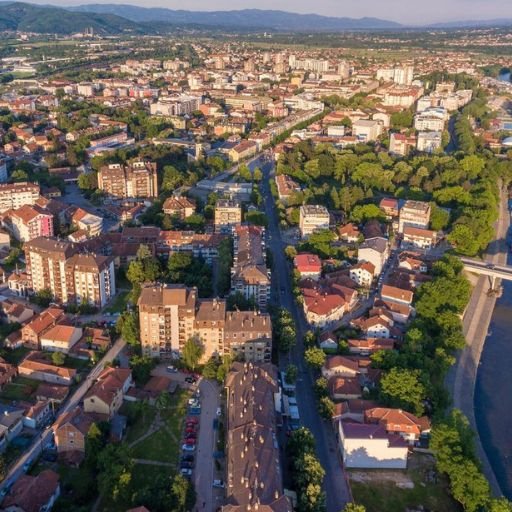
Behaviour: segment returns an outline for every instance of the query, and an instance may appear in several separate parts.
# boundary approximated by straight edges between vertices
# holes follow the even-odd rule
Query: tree
[[[323,396],[319,399],[318,406],[318,410],[320,414],[323,418],[328,420],[332,418],[334,414],[335,410],[335,405],[333,401],[327,396]]]
[[[29,175],[26,171],[19,169],[17,169],[12,172],[10,177],[13,182],[21,182],[26,181],[29,179]]]
[[[293,260],[297,254],[297,251],[294,246],[287,246],[284,252],[288,259]]]
[[[32,299],[34,303],[40,306],[45,308],[48,307],[53,299],[53,294],[51,290],[49,289],[43,289],[36,292]]]
[[[192,483],[179,474],[173,477],[171,488],[171,498],[173,505],[171,509],[176,512],[186,512],[193,509],[196,501],[196,495]]]
[[[292,364],[289,364],[286,369],[285,374],[285,382],[291,385],[295,384],[296,381],[298,376],[298,367]]]
[[[345,507],[342,512],[366,512],[366,508],[362,505],[358,505],[354,503],[348,503]]]
[[[204,346],[195,338],[190,338],[185,344],[182,351],[182,358],[185,364],[189,369],[194,370],[197,366],[205,350]]]
[[[315,381],[314,388],[315,393],[317,397],[321,398],[325,396],[328,396],[328,382],[326,378],[322,376]]]
[[[82,190],[92,190],[96,189],[98,185],[97,182],[97,176],[95,172],[82,172],[78,177],[78,187]]]
[[[253,180],[256,182],[261,182],[262,178],[263,178],[263,174],[260,168],[258,167],[256,167],[253,172]]]
[[[321,349],[317,347],[310,347],[305,350],[304,357],[307,364],[311,367],[318,370],[323,366],[326,360],[326,356],[325,352]]]
[[[98,487],[101,493],[110,497],[116,503],[123,503],[130,501],[132,493],[132,471],[134,463],[128,453],[128,447],[121,445],[108,444],[104,448],[98,455],[98,471],[97,473]]]
[[[135,346],[139,346],[140,342],[139,323],[135,312],[130,312],[126,311],[117,319],[116,329],[122,338],[130,345]]]
[[[380,388],[382,399],[392,407],[397,407],[405,409],[419,416],[423,415],[423,407],[422,402],[426,394],[424,385],[420,382],[420,372],[416,370],[393,368],[385,373],[380,382]]]
[[[64,364],[65,360],[65,355],[61,352],[53,352],[51,357],[53,364],[55,364],[57,366],[61,366]]]
[[[133,355],[130,359],[129,365],[132,370],[133,379],[137,385],[142,386],[148,382],[151,376],[151,372],[156,364],[156,360],[147,356]]]

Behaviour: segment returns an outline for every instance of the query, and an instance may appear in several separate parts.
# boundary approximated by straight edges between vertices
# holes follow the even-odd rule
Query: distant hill
[[[7,30],[16,30],[29,32],[42,33],[70,34],[83,31],[88,27],[92,27],[96,33],[110,35],[125,33],[143,33],[149,30],[132,21],[113,14],[104,13],[100,14],[76,12],[71,12],[65,9],[51,6],[39,6],[32,4],[18,2],[8,3],[0,2],[0,31]]]
[[[503,19],[477,20],[475,20],[444,22],[429,25],[428,28],[444,28],[448,29],[465,28],[492,27],[512,26],[512,18],[505,18]]]
[[[301,14],[282,11],[250,9],[226,11],[197,11],[175,10],[163,8],[146,8],[132,5],[118,4],[89,4],[68,8],[75,12],[80,12],[112,14],[124,17],[135,22],[165,22],[175,25],[195,25],[249,29],[263,29],[281,31],[332,31],[355,30],[384,29],[394,29],[402,27],[399,23],[375,18],[363,18],[357,19],[345,17],[341,18],[324,16],[313,14]]]

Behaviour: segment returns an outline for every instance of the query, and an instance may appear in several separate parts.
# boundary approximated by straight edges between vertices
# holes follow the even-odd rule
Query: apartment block
[[[263,235],[264,231],[262,228],[255,226],[240,226],[235,229],[234,246],[234,259],[233,266],[231,270],[231,293],[240,293],[248,300],[253,299],[260,309],[265,309],[270,298],[270,291],[271,287],[270,276],[270,271],[266,266]]]
[[[399,219],[399,232],[403,233],[405,226],[427,229],[430,221],[431,207],[429,203],[421,201],[417,201],[407,200],[400,210]]]
[[[186,342],[191,339],[195,339],[202,344],[205,350],[203,358],[205,361],[213,355],[222,355],[231,353],[242,356],[251,361],[270,360],[271,350],[271,321],[269,315],[253,312],[226,312],[226,301],[221,299],[198,299],[197,289],[178,285],[159,285],[143,287],[138,303],[141,344],[144,354],[153,357],[175,358],[179,357]]]
[[[26,242],[41,236],[53,236],[54,232],[53,215],[48,211],[44,210],[36,205],[24,205],[16,210],[12,210],[7,212],[3,222],[4,226],[10,231],[14,238],[22,242]]]
[[[135,161],[128,164],[110,164],[102,167],[98,173],[98,188],[110,195],[119,198],[152,198],[158,196],[157,170],[156,163],[145,161]]]
[[[31,292],[36,292],[47,289],[51,290],[55,300],[62,303],[87,303],[102,307],[115,295],[115,279],[113,258],[100,255],[80,253],[81,247],[73,243],[52,238],[44,237],[39,237],[25,244],[24,249]]]
[[[378,120],[361,119],[353,123],[352,128],[352,134],[360,140],[366,142],[375,141],[382,133],[382,125]]]
[[[441,148],[442,146],[442,131],[433,131],[431,132],[422,132],[418,133],[417,140],[417,150],[423,152],[432,153]]]
[[[291,512],[293,508],[288,498],[284,493],[282,478],[279,449],[276,440],[277,427],[274,397],[278,391],[277,370],[273,365],[235,362],[226,379],[227,413],[227,464],[226,503],[219,508],[223,512],[246,511],[259,509],[267,511]]]
[[[40,188],[37,183],[21,182],[20,183],[8,184],[0,184],[0,213],[4,213],[8,210],[15,210],[25,205],[31,205],[35,204],[40,194]]]
[[[215,231],[218,232],[228,233],[232,232],[235,227],[240,225],[242,220],[242,211],[240,202],[232,200],[227,200],[223,199],[217,201],[215,208],[215,218],[214,222],[215,226]]]
[[[299,226],[301,235],[304,239],[316,231],[317,231],[329,228],[330,220],[329,212],[324,206],[318,205],[302,205],[300,209]]]

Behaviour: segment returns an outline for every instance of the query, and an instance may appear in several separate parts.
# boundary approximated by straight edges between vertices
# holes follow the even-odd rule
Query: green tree
[[[294,246],[287,246],[284,252],[288,259],[293,260],[297,254],[297,251]]]
[[[82,172],[78,177],[78,187],[82,190],[92,190],[96,189],[98,185],[97,182],[97,176],[95,172],[87,172],[89,173]]]
[[[61,352],[53,352],[51,357],[53,364],[55,364],[57,366],[61,366],[64,364],[65,360],[65,355]]]
[[[32,299],[34,303],[40,306],[45,308],[49,306],[53,299],[53,294],[51,290],[49,289],[43,289],[36,292]]]
[[[101,494],[108,496],[116,503],[123,503],[130,502],[132,494],[132,476],[133,462],[128,453],[128,447],[121,445],[108,444],[98,455],[98,471],[97,475],[98,485]]]
[[[292,385],[296,382],[298,375],[298,369],[296,365],[290,364],[289,364],[286,369],[285,374],[285,380],[288,384]]]
[[[135,312],[130,312],[126,311],[117,319],[116,329],[119,335],[130,345],[139,347],[140,343],[139,322]]]
[[[380,382],[380,388],[382,399],[392,407],[397,407],[405,409],[419,416],[423,415],[423,407],[422,402],[426,394],[424,385],[420,382],[420,372],[416,370],[393,368],[385,373]]]
[[[333,401],[327,396],[323,396],[319,399],[318,406],[318,410],[320,415],[325,419],[329,420],[333,417],[335,410],[335,405]]]
[[[203,345],[199,341],[194,338],[190,338],[185,344],[182,351],[182,358],[186,366],[190,369],[194,371],[204,353],[205,349]]]
[[[362,505],[358,505],[354,503],[348,503],[345,507],[342,512],[366,512],[366,508]]]
[[[156,360],[148,356],[133,355],[130,359],[129,365],[132,370],[133,379],[138,386],[143,386],[149,381],[151,377],[151,373],[152,369],[156,366]]]
[[[307,364],[313,368],[318,370],[324,365],[326,360],[326,356],[325,352],[321,349],[317,347],[310,347],[305,350],[304,357]]]

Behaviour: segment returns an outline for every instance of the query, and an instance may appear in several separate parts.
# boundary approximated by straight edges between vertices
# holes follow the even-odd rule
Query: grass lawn
[[[181,430],[187,407],[188,392],[184,390],[178,390],[171,397],[169,408],[161,411],[160,414],[162,422],[160,429],[144,440],[133,447],[131,453],[134,458],[138,458],[173,463],[177,463],[179,458],[181,441],[182,434]],[[139,434],[135,436],[129,430],[128,435],[132,440],[137,438],[145,432],[147,428],[143,429],[135,423],[133,427],[138,427]],[[144,423],[148,424],[147,419]],[[153,407],[153,409],[156,415],[156,411]]]
[[[0,399],[7,401],[31,401],[32,396],[41,382],[23,377],[17,377],[10,383],[5,385],[0,395]]]
[[[24,347],[20,347],[12,350],[6,350],[8,349],[2,351],[2,357],[9,363],[14,365],[18,365],[21,361],[31,350]]]
[[[149,465],[135,464],[132,474],[132,481],[135,488],[141,488],[154,482],[155,479],[161,475],[172,477],[176,472],[170,468],[162,466],[153,466]]]
[[[103,312],[106,313],[114,313],[119,312],[121,313],[126,310],[126,306],[128,299],[129,295],[129,291],[123,291],[118,293],[108,307],[105,308]]]
[[[124,402],[120,410],[120,414],[127,415],[129,424],[126,435],[124,440],[128,445],[145,434],[155,418],[156,410],[153,406],[147,406],[142,414],[138,408],[138,404],[131,402]]]
[[[76,370],[79,372],[88,369],[92,366],[90,360],[85,360],[83,359],[66,356],[64,364],[65,367],[71,368]]]
[[[392,478],[379,478],[385,473],[389,476],[391,472],[378,470],[356,471],[349,471],[350,484],[355,502],[366,507],[367,512],[404,512],[409,509],[416,509],[421,505],[431,512],[458,512],[462,510],[458,503],[450,496],[446,479],[433,471],[433,465],[431,457],[414,454],[410,461],[408,470],[394,472],[400,474],[404,480],[410,480],[415,483],[413,488],[398,487]],[[364,481],[354,480],[355,476],[363,473],[370,476]],[[430,474],[436,474],[435,480],[426,477]]]

